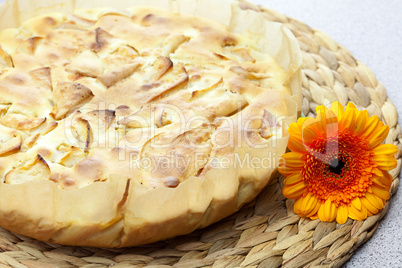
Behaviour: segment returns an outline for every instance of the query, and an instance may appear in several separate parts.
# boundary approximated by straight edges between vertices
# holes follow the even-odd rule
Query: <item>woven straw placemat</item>
[[[328,223],[298,217],[293,211],[293,200],[288,200],[282,195],[283,177],[277,175],[256,200],[243,208],[237,213],[205,229],[196,231],[188,235],[140,247],[117,249],[104,249],[64,246],[42,242],[0,228],[0,267],[116,267],[256,267],[339,267],[349,259],[355,250],[373,235],[381,219],[388,212],[389,200],[379,214],[370,217],[363,221],[354,221],[350,219],[344,224]],[[300,43],[303,60],[303,103],[302,110],[305,115],[313,116],[317,105],[325,104],[338,100],[344,105],[349,101],[353,102],[361,109],[367,109],[370,115],[377,115],[391,128],[385,143],[393,143],[400,149],[396,156],[398,164],[396,168],[390,172],[394,179],[391,189],[391,194],[395,193],[398,187],[401,162],[402,137],[396,108],[387,97],[386,89],[377,80],[369,68],[355,59],[351,53],[324,33],[313,29],[300,22],[270,10],[260,8],[267,20],[282,22],[290,28]]]

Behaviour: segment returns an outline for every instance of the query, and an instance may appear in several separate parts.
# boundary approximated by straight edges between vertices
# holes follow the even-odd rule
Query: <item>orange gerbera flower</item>
[[[390,196],[389,190],[392,182],[392,176],[387,172],[396,167],[397,163],[394,157],[398,150],[395,145],[381,144],[389,132],[389,127],[381,122],[377,116],[369,117],[367,111],[358,111],[352,103],[347,104],[346,111],[339,102],[334,102],[329,109],[324,106],[317,106],[317,118],[301,118],[290,126],[288,148],[292,151],[283,155],[280,162],[279,171],[286,177],[282,191],[287,198],[295,199],[294,210],[298,215],[329,222],[335,220],[341,224],[345,223],[348,217],[358,220],[363,220],[381,210]]]

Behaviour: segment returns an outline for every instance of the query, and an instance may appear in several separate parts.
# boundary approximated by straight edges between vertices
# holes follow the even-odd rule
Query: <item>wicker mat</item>
[[[283,177],[277,176],[263,191],[255,201],[242,209],[236,214],[209,227],[181,237],[140,247],[119,249],[103,249],[63,246],[41,242],[13,233],[0,228],[0,267],[145,267],[281,267],[339,267],[349,259],[355,250],[373,235],[382,217],[388,212],[389,201],[379,214],[370,217],[364,221],[354,221],[350,219],[343,225],[300,218],[293,211],[293,201],[285,198],[281,192]],[[396,108],[387,97],[386,89],[376,79],[370,69],[355,59],[349,51],[335,42],[325,33],[314,30],[302,23],[272,11],[261,8],[267,20],[278,21],[287,25],[293,32],[299,41],[302,50],[303,62],[303,114],[312,116],[317,105],[338,100],[344,105],[349,101],[354,102],[358,108],[367,109],[370,115],[378,115],[391,128],[386,143],[394,143],[399,147],[397,168],[391,171],[394,180],[390,192],[394,195],[399,183],[399,173],[401,166],[401,129],[397,122],[398,114]]]

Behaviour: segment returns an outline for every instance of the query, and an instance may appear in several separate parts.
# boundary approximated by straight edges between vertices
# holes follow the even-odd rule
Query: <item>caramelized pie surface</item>
[[[293,116],[296,108],[288,104],[293,91],[287,86],[288,74],[273,57],[261,51],[252,34],[242,35],[231,32],[229,27],[205,19],[177,14],[154,8],[138,7],[129,9],[128,13],[93,9],[68,14],[54,13],[30,19],[19,28],[2,30],[0,34],[0,194],[0,224],[10,230],[47,241],[72,245],[119,247],[148,243],[186,233],[214,222],[234,212],[244,203],[252,200],[268,181],[277,164],[277,159],[287,146],[284,119]],[[268,169],[254,166],[250,161],[265,158],[269,152],[275,153]]]
[[[261,120],[254,120],[247,134],[254,143],[262,143],[277,133],[272,133],[263,127],[272,127],[263,115],[282,116],[283,96],[291,92],[282,84],[287,74],[272,57],[254,50],[256,46],[250,38],[230,33],[225,26],[198,18],[185,17],[150,8],[136,8],[131,17],[120,15],[106,14],[94,22],[75,15],[64,16],[59,14],[31,19],[19,29],[3,31],[0,36],[2,57],[0,83],[2,153],[1,175],[5,183],[14,184],[34,180],[51,180],[63,189],[75,189],[99,181],[107,180],[110,173],[128,175],[134,180],[151,187],[176,185],[194,175],[202,176],[211,155],[232,153],[231,148],[226,148],[219,132],[226,120],[235,121],[239,117],[261,116]],[[166,168],[160,167],[161,162],[178,161],[181,155],[187,162]],[[236,128],[242,130],[248,127],[240,123]],[[269,109],[259,109],[263,105]],[[149,159],[150,165],[144,165]]]

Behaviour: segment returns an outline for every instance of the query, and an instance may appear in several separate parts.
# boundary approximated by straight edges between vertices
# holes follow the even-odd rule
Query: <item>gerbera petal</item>
[[[350,202],[359,210],[363,209],[362,208],[362,204],[359,197],[357,197],[355,198]]]
[[[319,209],[322,205],[318,200],[317,201],[313,210],[310,211],[310,213],[306,214],[306,217],[310,217],[311,219],[315,219],[318,211]]]
[[[372,171],[373,174],[378,176],[382,176],[383,175],[382,171],[377,168],[373,168]]]
[[[311,213],[316,207],[318,201],[316,197],[310,193],[307,194],[307,195],[301,198],[302,199],[301,212],[303,215],[307,215]]]
[[[302,129],[302,142],[306,145],[307,145],[317,139],[322,133],[323,132],[319,132],[318,128],[316,123],[312,123],[314,124],[310,124]]]
[[[367,187],[367,192],[372,194],[373,192],[371,186]]]
[[[346,128],[350,129],[354,129],[356,124],[356,110],[354,109],[346,109],[346,111],[342,118],[339,121],[339,129],[341,130]]]
[[[297,199],[301,197],[303,193],[306,188],[306,184],[302,181],[301,182],[291,185],[284,185],[284,188],[283,186],[282,191],[283,195],[289,199]]]
[[[339,101],[336,101],[331,104],[331,108],[330,108],[335,114],[339,119],[343,116],[345,111],[344,110],[343,106],[342,105]]]
[[[282,155],[282,159],[284,159],[284,165],[291,167],[295,167],[300,168],[304,166],[306,157],[305,155],[297,152],[289,152]]]
[[[318,115],[323,114],[325,115],[329,109],[324,105],[320,105],[316,107],[317,116]]]
[[[362,220],[366,219],[368,215],[367,216],[367,211],[366,207],[362,206],[361,210],[357,209],[352,203],[351,206],[349,208],[349,217],[355,220]]]
[[[302,198],[298,198],[300,199],[295,200],[294,205],[294,212],[298,215],[302,217],[304,216],[301,212],[301,210]]]
[[[294,152],[305,153],[303,154],[307,153],[306,147],[301,140],[298,139],[292,136],[290,136],[288,142],[288,148],[292,151]]]
[[[389,127],[386,125],[383,126],[375,130],[376,131],[369,136],[367,137],[369,141],[369,149],[372,149],[376,147],[382,143],[382,142],[387,136],[389,132]]]
[[[303,181],[303,178],[301,174],[300,173],[296,173],[294,174],[293,174],[285,178],[284,183],[286,185],[292,185],[300,182]]]
[[[390,170],[394,169],[397,165],[397,161],[393,156],[383,155],[374,155],[373,159],[380,169],[385,170]]]
[[[389,190],[392,184],[393,178],[387,171],[383,171],[382,173],[381,171],[381,176],[377,176],[375,173],[372,177],[372,181],[377,185],[385,189],[385,190]]]
[[[322,203],[317,213],[318,218],[322,221],[326,221],[325,210],[325,205],[323,204]]]
[[[369,115],[367,110],[362,110],[364,111],[360,111],[357,113],[356,124],[355,132],[358,134],[361,134],[364,129],[366,125],[367,120],[368,122]]]
[[[306,117],[306,119],[304,120],[302,124],[302,128],[301,128],[302,130],[307,127],[310,126],[314,125],[317,121],[317,119],[315,118],[310,117]]]
[[[333,111],[326,108],[325,109],[325,113],[326,111],[325,118],[325,122],[324,129],[325,127],[325,132],[328,133],[327,136],[330,135],[328,136],[338,135],[338,119],[334,112]],[[323,125],[323,122],[322,123]]]
[[[279,165],[278,170],[282,175],[286,177],[296,173],[300,173],[300,168],[296,167],[292,167],[286,166],[284,164],[284,160],[282,159],[279,160]]]
[[[328,109],[327,108],[326,116],[327,120],[327,124],[329,123],[333,123],[338,122],[338,119],[336,115],[332,110]]]
[[[388,155],[393,156],[398,152],[398,148],[396,145],[392,144],[382,144],[378,146],[372,149],[372,150],[375,154]]]
[[[329,199],[327,199],[324,204],[323,206],[324,208],[324,214],[325,218],[324,221],[331,222],[336,218],[337,209],[335,204]]]
[[[295,152],[289,152],[285,154],[284,154],[280,160],[278,169],[281,174],[285,176],[288,176],[295,173],[299,173],[301,168],[305,165],[305,155]]]
[[[383,188],[387,187],[388,186],[384,184],[380,179],[381,177],[374,176],[371,178],[374,183],[379,186]]]
[[[301,130],[301,128],[304,124],[304,122],[309,118],[307,117],[300,117],[299,119],[298,117],[297,124],[298,124],[300,128]]]
[[[297,123],[293,123],[289,125],[288,131],[290,136],[297,138],[301,140],[301,133],[302,125],[300,125]]]
[[[382,176],[379,176],[377,177],[379,181],[387,187],[390,187],[392,184],[393,178],[387,171],[383,171],[382,174]]]
[[[386,190],[375,185],[371,185],[371,188],[373,192],[373,194],[377,196],[378,197],[379,197],[384,200],[388,200],[390,198],[390,194],[389,191]]]
[[[382,199],[379,197],[375,195],[370,193],[366,193],[365,197],[366,197],[369,202],[375,207],[378,209],[382,209],[382,207],[383,207],[385,203],[384,203],[383,199]]]
[[[348,207],[342,205],[338,207],[336,219],[337,223],[342,224],[343,224],[347,221],[349,212],[348,211]]]
[[[354,103],[350,102],[349,101],[346,107],[346,111],[350,109],[358,110],[357,109],[357,108]]]
[[[366,125],[362,131],[361,134],[362,136],[367,137],[371,135],[376,129],[382,127],[383,125],[383,124],[378,117],[379,116],[371,116],[366,123]]]
[[[338,122],[334,122],[334,123],[327,124],[327,130],[328,136],[337,137],[339,136],[339,126]]]
[[[367,210],[373,214],[375,214],[380,210],[374,206],[374,205],[370,203],[366,197],[361,197],[360,199],[363,205],[364,206],[368,209]]]
[[[317,126],[319,133],[321,133],[323,134],[327,132],[327,111],[328,109],[323,105],[321,105],[316,107],[317,115],[316,120],[317,118]]]

